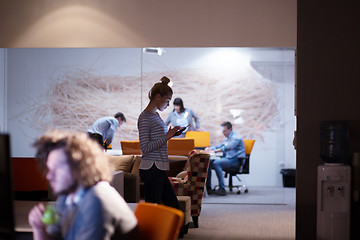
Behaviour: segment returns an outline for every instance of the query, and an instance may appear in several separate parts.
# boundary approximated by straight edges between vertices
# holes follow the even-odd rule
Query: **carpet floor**
[[[187,235],[186,233],[183,239],[188,240],[216,239],[233,240],[241,239],[246,240],[265,239],[274,240],[290,240],[295,239],[295,188],[253,187],[249,187],[249,192],[240,194],[232,193],[228,193],[227,196],[217,196],[209,195],[204,198],[201,213],[199,219],[199,228],[190,228]]]

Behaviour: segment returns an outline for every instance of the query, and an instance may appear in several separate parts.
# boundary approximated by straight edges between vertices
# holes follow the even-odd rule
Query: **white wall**
[[[280,172],[281,168],[295,168],[296,164],[296,152],[293,145],[294,132],[296,128],[295,123],[296,119],[294,115],[294,100],[295,94],[294,90],[295,74],[295,51],[291,50],[287,51],[281,51],[269,52],[265,49],[260,49],[261,54],[252,56],[252,66],[262,75],[276,84],[279,98],[278,106],[280,113],[280,118],[275,131],[264,133],[264,140],[256,142],[250,159],[251,163],[250,170],[251,174],[241,176],[242,182],[262,186],[281,186],[283,182]]]
[[[0,49],[0,133],[5,132],[6,132],[7,128],[7,110],[6,112],[7,106],[7,93],[6,88],[7,90],[6,83],[7,85],[6,70],[6,65],[7,67],[6,60],[6,49]]]
[[[12,1],[0,1],[0,9],[4,9],[0,15],[0,47],[7,47],[140,47],[151,46],[174,47],[272,47],[296,47],[296,12],[297,0],[198,0],[194,1],[164,0],[148,0],[144,1],[124,0],[32,0],[14,0]]]

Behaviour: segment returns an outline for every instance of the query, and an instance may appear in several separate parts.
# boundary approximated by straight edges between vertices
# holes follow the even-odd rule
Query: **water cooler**
[[[349,158],[348,151],[348,125],[343,122],[322,122],[321,127],[321,153],[320,155],[326,164],[318,166],[317,173],[317,240],[346,240],[350,239],[350,215],[351,193],[351,167],[346,165]]]
[[[350,166],[331,164],[328,164],[318,166],[317,197],[317,239],[326,240],[343,240],[350,239],[350,210],[351,182],[351,170]]]

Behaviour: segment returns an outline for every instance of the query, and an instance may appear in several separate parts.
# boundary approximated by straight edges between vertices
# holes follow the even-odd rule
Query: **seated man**
[[[34,146],[38,149],[36,155],[41,168],[46,171],[46,176],[57,199],[55,207],[58,215],[58,221],[50,223],[42,219],[46,207],[41,203],[33,207],[30,212],[28,217],[29,223],[33,230],[33,236],[34,240],[41,239],[65,239],[70,240],[77,239],[139,239],[139,231],[137,225],[137,220],[134,214],[124,200],[118,193],[109,183],[112,177],[111,171],[105,154],[99,145],[93,141],[84,133],[55,130],[47,133],[35,142]]]
[[[205,151],[209,152],[214,151],[215,153],[219,152],[223,153],[221,159],[211,159],[210,164],[208,170],[208,174],[206,184],[208,194],[214,193],[222,196],[226,195],[223,172],[223,168],[229,169],[234,168],[238,168],[240,164],[238,158],[245,158],[245,148],[244,143],[242,139],[238,133],[232,131],[232,124],[229,122],[225,122],[221,124],[223,133],[226,138],[218,145],[205,148]],[[215,191],[211,189],[211,169],[215,169],[215,171],[219,181],[219,189]]]

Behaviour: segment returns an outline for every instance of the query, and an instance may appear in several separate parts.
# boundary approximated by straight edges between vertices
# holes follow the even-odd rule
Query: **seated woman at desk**
[[[186,130],[187,131],[195,131],[195,130],[199,131],[200,129],[200,124],[198,116],[195,114],[193,110],[189,108],[185,108],[183,102],[181,98],[175,98],[173,102],[174,108],[174,109],[169,115],[165,122],[166,127],[167,126],[171,123],[173,127],[177,126],[184,127],[189,126],[177,137],[185,137]],[[193,118],[195,121],[195,126],[193,123]]]

